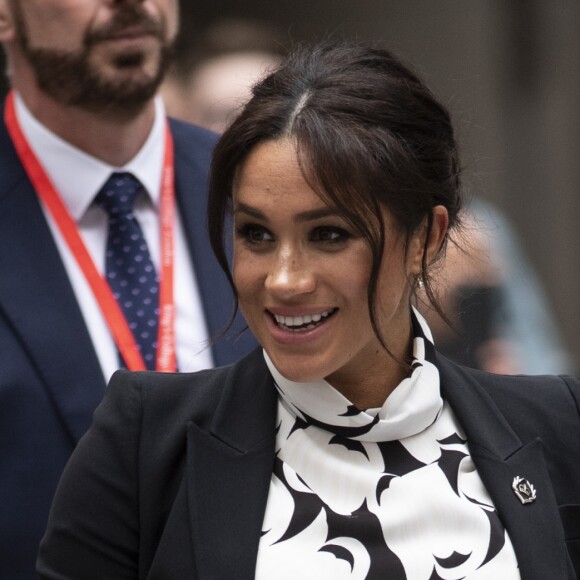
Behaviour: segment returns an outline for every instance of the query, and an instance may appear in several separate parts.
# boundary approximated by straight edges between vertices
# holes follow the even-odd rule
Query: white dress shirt
[[[104,271],[108,220],[104,210],[93,204],[93,200],[112,172],[118,171],[131,172],[143,185],[147,193],[138,196],[133,210],[146,237],[153,262],[159,272],[160,258],[159,207],[164,154],[165,114],[160,98],[155,101],[155,121],[148,139],[134,158],[122,167],[114,167],[91,156],[61,139],[37,121],[28,109],[20,96],[16,94],[15,104],[17,118],[30,145],[61,197],[75,223],[99,273]],[[174,284],[176,351],[179,370],[185,372],[213,367],[213,361],[202,304],[181,221],[176,207],[176,217],[174,225]],[[117,350],[109,329],[87,281],[48,210],[41,202],[46,217],[70,280],[91,337],[106,380],[119,366]]]

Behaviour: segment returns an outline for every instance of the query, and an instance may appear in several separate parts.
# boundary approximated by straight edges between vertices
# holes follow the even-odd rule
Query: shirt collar
[[[159,205],[165,141],[165,113],[162,101],[158,96],[155,101],[155,117],[153,126],[146,141],[135,157],[122,167],[114,167],[88,154],[65,141],[44,126],[33,116],[18,93],[15,93],[16,114],[22,130],[30,146],[48,175],[73,219],[77,222],[81,220],[96,195],[113,171],[129,171],[142,183],[154,206]]]

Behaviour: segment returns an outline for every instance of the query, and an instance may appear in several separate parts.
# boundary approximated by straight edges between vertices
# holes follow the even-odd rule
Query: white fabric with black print
[[[268,357],[264,355],[279,392],[276,456],[258,554],[256,576],[257,580],[464,580],[519,580],[520,576],[513,547],[475,468],[462,430],[449,406],[440,397],[439,372],[434,364],[432,335],[424,319],[413,310],[414,333],[412,373],[390,395],[382,408],[363,411],[358,409],[324,380],[307,384],[291,382],[280,375]]]

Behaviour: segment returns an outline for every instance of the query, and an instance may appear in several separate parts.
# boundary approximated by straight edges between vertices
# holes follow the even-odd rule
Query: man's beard
[[[139,113],[154,96],[169,66],[173,52],[173,45],[166,40],[164,26],[154,21],[141,7],[126,4],[119,8],[111,22],[98,30],[87,32],[82,49],[75,53],[47,48],[34,48],[30,44],[25,24],[17,8],[16,21],[22,49],[33,69],[38,86],[47,94],[59,103],[78,107],[91,112],[108,113],[114,116],[130,117]],[[118,78],[108,77],[89,61],[92,48],[130,26],[136,26],[159,40],[160,47],[155,70],[152,75],[138,69],[145,63],[146,55],[140,50],[128,50],[116,57],[113,64],[120,71],[132,69],[132,74],[124,75],[119,73]]]

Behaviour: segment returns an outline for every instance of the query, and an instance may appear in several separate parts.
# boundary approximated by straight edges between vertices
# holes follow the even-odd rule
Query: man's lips
[[[130,40],[152,35],[152,33],[144,28],[136,27],[131,27],[111,34],[101,40]]]

